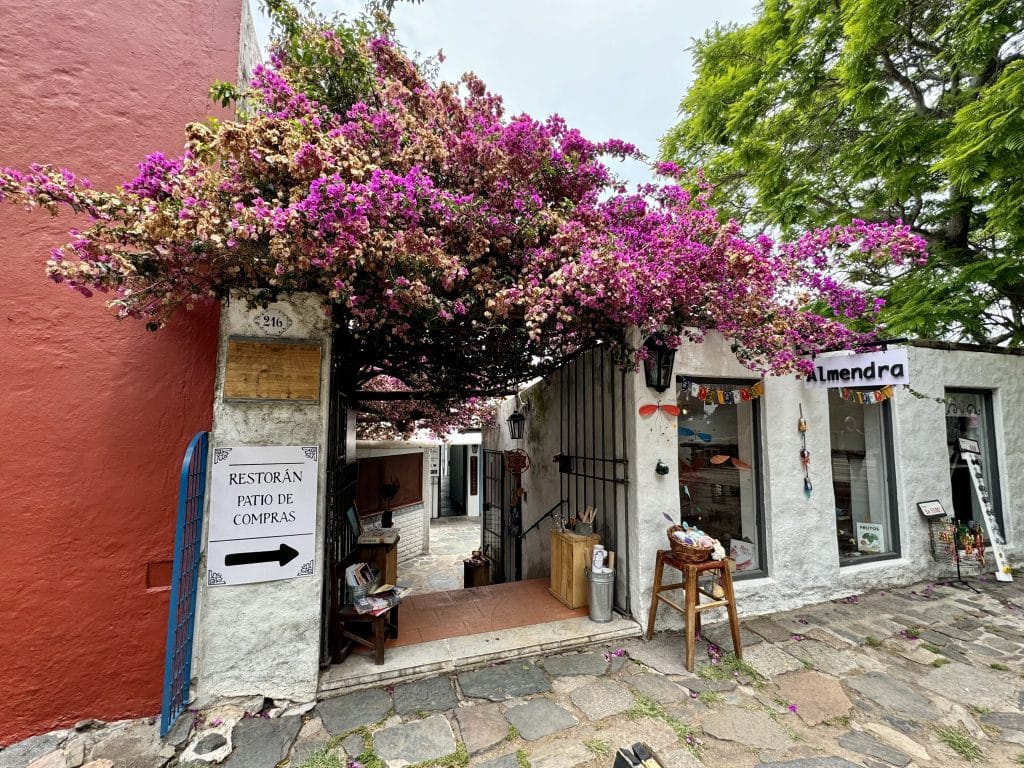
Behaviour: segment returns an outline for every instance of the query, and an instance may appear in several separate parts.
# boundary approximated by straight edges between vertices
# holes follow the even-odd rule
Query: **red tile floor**
[[[399,618],[399,638],[388,641],[387,647],[395,647],[429,641],[555,621],[589,615],[586,607],[574,610],[569,609],[548,593],[549,579],[543,578],[531,580],[421,595],[410,595],[401,604]]]
[[[424,642],[587,616],[588,608],[570,609],[548,593],[549,579],[543,578],[518,582],[418,595],[411,595],[402,601],[399,612],[398,638],[386,640],[385,650]],[[352,654],[373,653],[368,649],[356,645]]]

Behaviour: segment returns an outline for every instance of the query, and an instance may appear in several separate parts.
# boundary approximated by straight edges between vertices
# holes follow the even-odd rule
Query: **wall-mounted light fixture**
[[[517,408],[507,419],[507,426],[508,424],[510,438],[514,440],[519,440],[523,438],[525,422],[526,420],[525,415]]]
[[[672,377],[674,365],[675,349],[665,346],[659,337],[651,335],[644,343],[647,354],[643,361],[646,386],[654,389],[659,393],[667,390],[672,384]]]
[[[670,469],[668,465],[660,459],[656,463],[655,472],[659,475],[663,476],[669,474]]]

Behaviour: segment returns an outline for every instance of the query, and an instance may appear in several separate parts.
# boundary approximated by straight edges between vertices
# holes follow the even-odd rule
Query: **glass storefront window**
[[[878,404],[861,404],[843,398],[838,389],[829,389],[828,394],[832,468],[837,544],[841,565],[848,565],[879,556],[897,556],[900,552],[898,522],[893,495],[894,483],[891,453],[891,412],[888,400]]]
[[[990,494],[991,505],[1000,530],[997,534],[1002,538],[1003,522],[996,457],[991,393],[986,391],[950,390],[945,391],[946,411],[946,439],[949,456],[953,505],[955,518],[964,525],[973,520],[985,530],[982,511],[975,496],[967,465],[958,448],[958,437],[977,441],[981,453],[983,481]]]
[[[759,399],[734,396],[739,392],[749,392],[754,382],[688,378],[679,392],[678,443],[679,487],[681,520],[700,528],[719,541],[736,559],[738,572],[762,575],[766,573],[763,518],[760,498]],[[706,391],[704,400],[693,392],[703,387]],[[719,391],[727,402],[718,402]]]

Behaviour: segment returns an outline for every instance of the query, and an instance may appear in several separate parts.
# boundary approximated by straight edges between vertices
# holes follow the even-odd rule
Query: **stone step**
[[[642,628],[633,620],[614,615],[612,621],[601,623],[582,617],[427,642],[388,650],[383,665],[375,665],[371,655],[352,655],[341,664],[330,667],[321,674],[319,692],[320,698],[364,688],[414,680],[440,673],[461,671],[492,663],[556,652],[563,652],[596,643],[603,643],[641,636]]]

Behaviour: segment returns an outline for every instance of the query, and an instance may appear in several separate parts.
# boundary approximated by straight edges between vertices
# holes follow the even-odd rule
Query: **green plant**
[[[464,768],[469,765],[469,754],[464,742],[458,741],[456,751],[450,754],[430,760],[417,763],[408,768]]]
[[[993,711],[991,707],[974,705],[969,705],[968,708],[971,713],[975,715],[985,715],[989,714]]]
[[[520,733],[516,727],[510,725],[507,732],[505,739],[506,742],[510,742],[514,741],[520,737]]]
[[[936,729],[936,734],[941,742],[959,754],[969,762],[974,762],[983,758],[983,753],[979,746],[960,728],[951,726]]]
[[[851,722],[851,717],[848,715],[841,715],[829,719],[825,721],[825,724],[835,727],[848,728]]]
[[[936,667],[940,667],[950,663],[949,659],[943,656],[935,658],[931,663],[931,666]]]
[[[715,704],[718,704],[724,701],[722,694],[716,691],[707,690],[698,694],[697,698],[699,701],[707,706],[711,706]]]
[[[1020,752],[1014,759],[1014,762],[1019,765],[1024,765],[1024,752]]]
[[[731,653],[726,653],[719,657],[718,663],[701,665],[697,671],[698,676],[706,680],[734,680],[739,676],[745,676],[754,687],[759,687],[766,682],[764,676],[746,662]]]
[[[933,643],[927,642],[922,642],[921,647],[930,652],[934,654],[941,654],[942,652],[941,648]]]
[[[1011,669],[1006,665],[998,662],[994,662],[989,665],[991,669],[999,671],[1008,671]]]
[[[704,742],[699,738],[700,730],[671,716],[662,705],[643,695],[638,694],[632,707],[624,713],[629,718],[635,720],[643,718],[651,718],[660,720],[672,728],[680,743],[686,747],[695,757],[699,757],[699,752]]]
[[[810,661],[804,658],[802,661],[803,668],[806,670],[814,670],[814,664]]]
[[[918,639],[920,636],[920,629],[917,627],[910,627],[903,630],[902,634],[908,639]]]
[[[611,754],[612,750],[611,744],[608,740],[600,739],[594,739],[584,742],[584,746],[589,753],[599,758],[604,758]]]
[[[297,765],[297,768],[346,768],[345,764],[337,753],[325,748],[312,754],[303,761]]]
[[[518,768],[531,768],[531,764],[528,758],[527,752],[523,749],[519,749],[515,754]]]
[[[882,646],[882,641],[870,635],[865,637],[864,644],[865,645],[872,648],[878,648]]]
[[[980,727],[985,734],[991,738],[997,738],[1003,733],[1002,728],[996,725],[988,723],[980,723]]]

